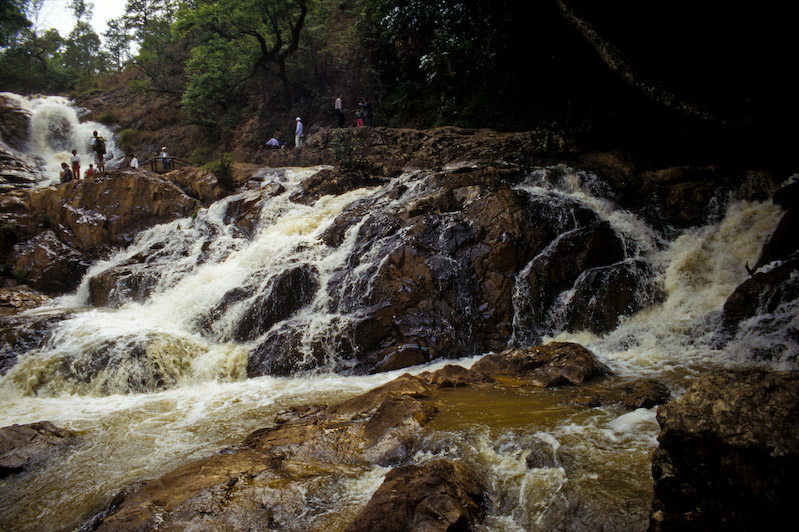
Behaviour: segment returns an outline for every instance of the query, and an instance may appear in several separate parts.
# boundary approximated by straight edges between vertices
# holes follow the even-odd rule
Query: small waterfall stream
[[[32,316],[57,315],[46,343],[22,356],[0,379],[0,426],[47,420],[81,434],[80,443],[47,466],[0,480],[0,530],[24,531],[72,529],[126,485],[159,475],[239,441],[250,432],[267,424],[284,408],[311,403],[336,403],[389,381],[408,370],[361,376],[337,373],[352,363],[337,352],[347,324],[358,320],[357,300],[363,300],[385,255],[376,252],[352,259],[361,223],[411,199],[424,188],[425,172],[406,173],[381,187],[362,188],[337,196],[323,196],[310,206],[296,203],[289,198],[317,168],[261,169],[261,191],[279,184],[283,192],[271,194],[249,191],[219,201],[195,216],[146,230],[128,248],[91,267],[78,291],[28,313]],[[655,409],[627,411],[617,407],[567,407],[569,389],[482,395],[456,391],[448,395],[426,437],[428,444],[415,461],[444,455],[470,461],[489,479],[490,508],[484,531],[575,530],[645,530],[652,493],[649,456],[656,444]],[[623,319],[611,333],[566,332],[558,327],[558,314],[571,297],[563,293],[547,327],[545,338],[580,342],[616,372],[616,381],[645,375],[662,379],[678,396],[696,376],[713,367],[740,363],[740,353],[758,338],[756,319],[747,325],[747,333],[723,348],[712,341],[724,300],[745,277],[744,262],[753,260],[781,214],[773,204],[732,200],[720,221],[667,240],[629,212],[618,210],[594,188],[600,186],[591,174],[534,169],[517,189],[543,203],[574,202],[590,209],[622,236],[625,260],[646,263],[663,293],[661,299],[649,298],[643,310]],[[256,295],[278,275],[302,264],[317,271],[318,288],[302,309],[244,341],[236,340],[235,326]],[[327,346],[322,363],[291,377],[247,377],[247,353],[275,331],[298,331],[300,351],[313,344]],[[145,298],[130,297],[119,285],[114,307],[89,307],[89,279],[143,255],[151,288]],[[342,483],[336,497],[321,514],[365,504],[386,471],[377,466],[356,481]],[[247,236],[224,221],[230,206],[247,197],[261,202],[257,229]],[[349,228],[337,247],[326,246],[321,237],[339,215],[368,199],[370,207]],[[317,516],[300,511],[293,519],[292,530],[314,530],[323,525]],[[776,310],[796,328],[799,312],[792,306]],[[438,360],[409,370],[413,374],[454,363]],[[561,235],[574,229],[571,219],[553,220]],[[512,342],[522,345],[528,337],[517,323]],[[526,295],[517,281],[515,306],[522,309]],[[795,367],[795,360],[777,357],[776,366]],[[786,353],[797,349],[791,338],[782,338]],[[454,362],[469,367],[481,353]],[[82,129],[69,138],[89,138]]]
[[[67,98],[51,96],[24,97],[11,93],[2,93],[2,95],[30,114],[30,126],[27,139],[21,142],[18,150],[8,149],[39,171],[38,178],[39,187],[58,184],[62,161],[69,165],[73,150],[77,150],[81,163],[81,174],[84,174],[90,163],[94,164],[94,154],[91,150],[90,141],[95,131],[106,140],[107,152],[105,157],[107,170],[119,168],[125,156],[117,146],[113,130],[102,123],[91,121],[81,121],[83,111],[74,107]]]

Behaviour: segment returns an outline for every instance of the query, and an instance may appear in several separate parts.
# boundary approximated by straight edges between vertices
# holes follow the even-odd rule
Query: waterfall
[[[428,194],[430,171],[408,172],[381,186],[361,188],[301,205],[291,198],[319,168],[261,169],[256,175],[260,188],[230,196],[195,214],[142,232],[129,247],[91,266],[78,290],[26,315],[32,319],[54,317],[41,344],[22,355],[0,379],[0,426],[46,420],[81,433],[83,443],[50,467],[0,481],[4,524],[13,522],[19,531],[70,527],[129,483],[151,478],[237,442],[285,408],[310,403],[336,403],[389,381],[406,371],[417,373],[455,363],[468,367],[481,353],[454,360],[435,360],[422,366],[369,376],[346,374],[354,356],[344,348],[389,254],[410,235],[379,226],[379,221]],[[690,228],[672,240],[659,234],[636,216],[613,205],[595,176],[560,166],[534,169],[513,190],[554,215],[550,222],[557,236],[515,275],[513,344],[541,334],[547,339],[578,341],[593,351],[621,377],[654,376],[665,380],[677,395],[693,377],[710,366],[739,363],[743,337],[726,348],[712,341],[724,300],[747,275],[742,264],[753,261],[781,213],[770,202],[728,201],[726,215],[707,227]],[[417,461],[439,456],[468,460],[493,481],[489,487],[490,510],[483,530],[597,530],[644,530],[652,488],[648,462],[658,434],[654,408],[628,412],[613,408],[566,408],[568,389],[535,393],[489,391],[475,399],[455,391]],[[641,311],[623,317],[610,332],[603,334],[564,329],[564,317],[583,276],[561,292],[541,323],[528,324],[520,316],[529,298],[524,279],[528,272],[579,227],[570,206],[589,211],[620,238],[620,259],[607,267],[627,267],[659,292],[642,294]],[[258,306],[260,297],[294,274],[309,291],[287,315],[276,315],[268,327],[241,329],[248,313]],[[46,99],[34,104],[54,139],[46,144],[56,159],[95,127],[112,137],[102,126],[81,124],[60,110],[67,101]],[[297,354],[296,368],[307,370],[288,377],[247,378],[248,356],[269,342]],[[376,466],[354,481],[342,483],[341,501],[366,501],[386,471]],[[109,308],[90,307],[91,278],[120,271]],[[227,221],[230,212],[246,200],[258,204],[257,224],[248,234]],[[456,214],[442,211],[436,220],[442,242],[457,234]],[[430,260],[438,261],[438,283],[458,274],[458,266],[441,251]],[[324,235],[341,216],[351,220],[335,246],[326,243]],[[797,308],[787,304],[765,319],[779,319],[797,328]],[[498,419],[490,404],[511,404],[507,418]],[[298,527],[311,528],[312,516],[298,512]],[[369,223],[380,229],[366,239],[359,231]],[[124,283],[125,275],[136,277],[137,286]],[[759,331],[755,319],[744,330]],[[67,133],[55,134],[57,121]],[[796,364],[783,357],[778,364]]]
[[[75,107],[71,101],[65,98],[56,96],[39,96],[25,97],[10,93],[2,93],[5,97],[30,114],[29,137],[19,144],[20,150],[8,150],[24,160],[30,161],[32,167],[37,168],[40,173],[39,185],[44,186],[58,183],[62,162],[70,163],[73,150],[77,150],[81,163],[81,173],[84,173],[90,163],[94,163],[94,154],[91,150],[90,141],[95,131],[106,140],[106,168],[110,170],[119,167],[124,156],[116,143],[113,130],[104,124],[92,121],[80,121],[85,111]]]

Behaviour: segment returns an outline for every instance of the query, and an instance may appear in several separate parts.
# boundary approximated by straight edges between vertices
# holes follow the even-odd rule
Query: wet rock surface
[[[392,532],[411,530],[439,531],[470,530],[483,519],[483,490],[475,474],[460,462],[439,460],[418,466],[414,465],[398,467],[388,473],[382,485],[373,496],[366,507],[345,530],[345,532],[368,532],[377,530]]]
[[[75,442],[77,436],[69,431],[58,427],[47,421],[23,425],[16,425],[0,428],[0,478],[20,472],[32,466],[46,461],[58,448]]]
[[[495,386],[502,382],[538,386],[542,372],[562,375],[549,384],[581,382],[606,371],[592,354],[577,344],[543,345],[528,353],[510,351],[493,357],[480,367],[471,369],[452,366],[414,376],[407,374],[352,399],[331,406],[308,405],[281,412],[270,426],[252,433],[239,445],[222,450],[219,454],[185,465],[157,479],[135,485],[118,495],[108,508],[86,520],[95,530],[114,531],[158,529],[183,530],[193,527],[240,530],[268,524],[270,528],[304,529],[310,526],[303,516],[307,497],[333,505],[336,484],[365,474],[376,465],[392,468],[369,503],[364,508],[346,509],[350,530],[469,530],[483,518],[485,481],[467,465],[456,460],[434,460],[415,464],[410,459],[418,450],[424,428],[436,417],[435,394],[439,390],[455,386]],[[284,489],[292,484],[302,489]]]
[[[650,531],[691,530],[759,530],[778,529],[791,520],[792,503],[799,494],[799,429],[795,421],[799,411],[799,372],[773,372],[752,369],[725,372],[703,376],[681,397],[658,410],[658,421],[660,425],[659,446],[654,454],[652,469],[655,482],[655,496]]]
[[[138,232],[153,225],[188,215],[196,208],[197,201],[185,194],[173,184],[160,178],[146,175],[134,175],[130,173],[88,180],[75,181],[53,187],[14,191],[2,199],[7,208],[4,215],[5,223],[14,229],[14,243],[10,250],[7,262],[8,267],[24,276],[32,287],[51,294],[59,294],[74,290],[89,264],[116,247],[123,247],[130,243]]]

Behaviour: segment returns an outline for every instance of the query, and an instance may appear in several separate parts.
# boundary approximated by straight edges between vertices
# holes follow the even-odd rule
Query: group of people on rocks
[[[82,177],[81,172],[81,161],[77,149],[73,149],[70,159],[70,165],[63,161],[61,164],[60,178],[61,182],[83,179],[88,179],[100,174],[106,174],[105,164],[106,146],[104,138],[98,134],[98,131],[94,131],[90,143],[90,149],[93,153],[93,157],[94,163],[90,163]]]
[[[281,131],[277,130],[265,144],[260,145],[257,152],[259,153],[264,149],[286,149],[287,143],[281,139],[282,135]],[[304,138],[304,126],[301,117],[295,117],[295,148],[301,148]]]
[[[372,126],[372,109],[368,98],[364,97],[359,102],[355,111],[355,127],[368,126]],[[265,149],[283,149],[287,147],[287,142],[282,139],[280,130],[277,130],[265,144],[261,144],[258,148],[257,153],[261,153]],[[337,119],[337,128],[343,128],[346,120],[344,112],[343,95],[339,94],[336,98],[334,104],[334,109]],[[295,119],[295,141],[294,146],[297,148],[302,147],[305,135],[303,121],[298,115]]]
[[[61,162],[61,168],[59,176],[62,183],[74,180],[87,179],[101,175],[108,175],[105,168],[106,152],[106,148],[105,139],[99,135],[98,131],[94,131],[90,143],[90,150],[93,154],[94,163],[89,164],[83,175],[81,175],[81,161],[77,150],[73,149],[69,164],[65,162]],[[168,171],[172,169],[172,160],[168,154],[166,146],[163,146],[157,157],[160,161],[161,167],[164,172]],[[128,155],[130,160],[129,165],[132,170],[137,170],[139,167],[139,161],[135,154],[132,153]]]
[[[85,179],[102,173],[106,175],[105,164],[106,147],[104,138],[94,131],[90,143],[90,149],[93,153],[94,164],[90,164],[83,177]],[[72,150],[71,167],[65,162],[61,162],[60,180],[64,182],[81,179],[80,166],[80,160],[77,150]],[[355,111],[355,127],[372,126],[372,109],[368,98],[364,97],[359,102]],[[266,143],[258,148],[259,154],[264,148],[273,149],[285,149],[288,143],[281,139],[282,133],[278,129]],[[343,128],[345,121],[343,97],[340,93],[334,101],[334,111],[337,117],[337,127]],[[303,121],[298,115],[295,119],[295,148],[302,147],[305,135]],[[164,145],[158,156],[163,172],[170,171],[172,161]],[[139,161],[133,153],[128,155],[130,162],[130,168],[136,171],[139,167]]]
[[[372,109],[368,98],[364,96],[358,103],[354,113],[355,119],[355,127],[368,126],[372,126]],[[337,119],[337,128],[344,128],[345,120],[343,101],[343,95],[339,94],[335,100],[334,105],[334,109]]]

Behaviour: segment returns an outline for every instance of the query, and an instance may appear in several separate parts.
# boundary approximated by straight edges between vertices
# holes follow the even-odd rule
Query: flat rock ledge
[[[77,436],[70,431],[57,427],[48,421],[44,421],[35,423],[22,425],[13,425],[0,428],[0,479],[22,471],[36,464],[44,462],[54,453],[56,449],[75,442]]]
[[[655,496],[649,530],[653,532],[725,530],[779,530],[792,521],[794,505],[799,496],[799,371],[769,372],[757,369],[723,371],[703,376],[679,399],[659,408],[658,419],[661,429],[652,465]]]
[[[133,485],[116,496],[108,507],[89,518],[81,530],[116,531],[172,530],[331,529],[354,531],[367,530],[420,530],[439,531],[470,530],[483,519],[485,482],[465,464],[445,459],[419,464],[410,463],[424,427],[438,412],[430,398],[436,390],[454,386],[505,385],[556,386],[580,383],[608,373],[608,369],[581,345],[566,343],[553,343],[525,350],[510,350],[483,358],[470,369],[452,365],[416,376],[406,374],[366,393],[331,406],[309,405],[280,412],[271,426],[253,432],[242,443],[201,460],[183,466],[159,478]],[[359,479],[379,466],[393,468],[365,507],[341,508],[339,485]],[[309,498],[324,507],[338,509],[318,517],[306,511]]]

